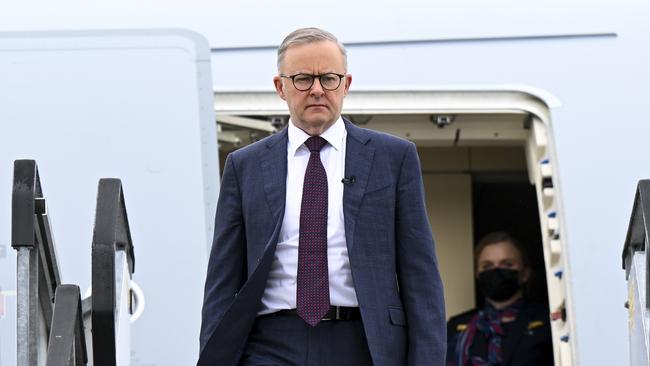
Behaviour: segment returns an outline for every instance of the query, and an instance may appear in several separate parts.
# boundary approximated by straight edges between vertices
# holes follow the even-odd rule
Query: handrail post
[[[35,345],[30,340],[38,338],[37,331],[38,327],[36,306],[37,282],[38,277],[34,273],[38,266],[32,263],[37,262],[38,258],[35,254],[34,225],[34,196],[42,196],[35,161],[15,161],[14,166],[14,176],[12,198],[12,246],[17,252],[17,366],[24,366],[37,365],[38,352]]]
[[[648,339],[650,339],[650,329],[648,325],[650,321],[650,252],[648,244],[650,240],[650,180],[642,180],[638,183],[622,256],[624,270],[625,268],[628,290],[628,298],[626,304],[628,311],[629,327],[630,365],[650,365],[650,351],[648,347]]]
[[[650,256],[648,252],[648,243],[650,239],[650,180],[639,180],[635,194],[634,202],[622,255],[623,267],[626,271],[626,277],[629,277],[629,272],[632,266],[632,263],[635,252],[644,251],[646,255],[645,260],[646,269],[645,276],[645,297],[643,300],[643,305],[646,310],[650,310]]]
[[[646,279],[646,288],[645,309],[650,311],[650,256],[648,252],[648,242],[650,239],[650,189],[650,180],[643,180],[638,183],[638,188],[640,199],[640,203],[642,207],[644,239],[644,247],[646,254],[646,271],[645,275]]]
[[[56,289],[55,302],[55,306],[52,321],[51,335],[48,346],[46,366],[79,366],[86,365],[88,359],[87,357],[84,330],[81,309],[81,300],[79,287],[75,285],[61,285]]]
[[[126,258],[118,261],[121,266],[125,262],[129,268],[121,268],[118,273],[120,277],[124,271],[130,277],[134,270],[134,253],[121,183],[119,179],[101,179],[99,183],[92,247],[92,286],[93,290],[92,301],[92,320],[93,360],[94,366],[115,366],[117,362],[117,352],[116,341],[117,331],[116,326],[117,322],[116,312],[118,303],[116,291],[116,251],[123,251]]]
[[[12,197],[12,246],[17,252],[17,366],[40,366],[46,345],[52,314],[55,288],[60,282],[60,278],[45,201],[43,197],[37,165],[34,160],[15,160],[14,165],[14,175]]]

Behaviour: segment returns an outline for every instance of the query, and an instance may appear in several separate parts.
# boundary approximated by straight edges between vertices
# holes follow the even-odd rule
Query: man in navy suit
[[[416,365],[443,366],[445,357],[446,339],[443,291],[431,232],[425,207],[420,164],[414,144],[393,136],[360,128],[341,117],[342,102],[348,93],[352,78],[347,72],[346,50],[332,34],[316,28],[305,28],[289,33],[278,50],[278,75],[273,80],[279,96],[286,101],[290,114],[289,126],[278,133],[230,154],[225,163],[217,209],[214,239],[209,260],[202,317],[199,366],[255,365],[392,366]]]

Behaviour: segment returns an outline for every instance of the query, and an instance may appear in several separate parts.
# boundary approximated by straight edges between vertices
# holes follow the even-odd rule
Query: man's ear
[[[273,79],[274,84],[277,94],[284,100],[286,100],[286,94],[284,88],[284,84],[282,78],[279,76],[275,76]]]
[[[347,96],[349,92],[349,90],[352,80],[352,75],[350,74],[346,74],[344,86],[344,95]]]

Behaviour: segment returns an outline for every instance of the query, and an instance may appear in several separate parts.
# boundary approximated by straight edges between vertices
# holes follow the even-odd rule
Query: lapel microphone
[[[354,184],[356,180],[356,178],[355,176],[351,176],[349,177],[344,177],[341,181],[343,184],[350,185]]]

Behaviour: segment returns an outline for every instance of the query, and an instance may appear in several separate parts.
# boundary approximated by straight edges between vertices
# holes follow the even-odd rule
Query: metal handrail
[[[647,243],[650,238],[650,180],[640,180],[638,183],[631,216],[625,241],[622,257],[623,267],[626,271],[626,277],[629,277],[631,267],[634,253],[638,251],[646,251],[646,289],[645,308],[650,310],[650,255],[647,254]]]
[[[135,259],[121,183],[120,179],[101,179],[99,183],[94,231],[92,245],[92,286],[93,290],[91,323],[92,321],[93,359],[94,366],[116,366],[116,276],[115,263],[116,251],[125,251],[129,275],[134,272]]]
[[[81,300],[79,287],[75,285],[60,285],[56,290],[54,311],[50,336],[47,353],[46,366],[77,366],[86,365],[88,361],[83,322],[81,310]]]
[[[56,253],[47,211],[47,206],[43,196],[37,164],[34,160],[15,160],[14,165],[14,175],[12,197],[12,247],[18,252],[17,267],[17,366],[29,366],[39,364],[39,348],[43,339],[47,340],[52,319],[54,298],[56,289],[61,282]],[[43,324],[39,323],[42,316]]]

